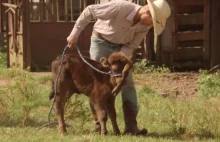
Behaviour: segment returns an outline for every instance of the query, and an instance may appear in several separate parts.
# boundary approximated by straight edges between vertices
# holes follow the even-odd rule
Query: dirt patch
[[[198,92],[198,86],[197,81],[199,74],[197,73],[158,73],[160,74],[152,73],[148,73],[150,74],[136,75],[135,76],[135,84],[138,86],[146,86],[157,92],[162,95],[174,94],[177,95],[183,95],[187,96],[192,95],[196,95]]]
[[[33,74],[39,77],[44,76],[52,76],[52,72],[33,72]]]
[[[10,80],[8,79],[0,79],[0,87],[2,87],[6,86],[10,84]]]

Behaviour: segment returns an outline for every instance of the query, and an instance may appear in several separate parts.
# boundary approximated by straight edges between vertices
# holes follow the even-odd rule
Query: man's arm
[[[80,34],[83,29],[88,25],[90,21],[94,19],[109,20],[115,17],[120,9],[121,2],[111,1],[113,2],[109,2],[102,4],[96,4],[88,6],[84,9],[82,13],[77,20],[71,33],[70,32],[70,36],[79,37]]]
[[[132,56],[133,53],[135,49],[137,49],[141,42],[144,38],[148,32],[149,30],[149,29],[142,32],[135,33],[134,37],[133,37],[132,41],[131,41],[123,46],[121,49],[121,53],[122,52],[129,57]]]

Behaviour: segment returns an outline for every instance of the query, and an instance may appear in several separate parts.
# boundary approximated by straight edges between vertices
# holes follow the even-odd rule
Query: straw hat
[[[147,0],[149,8],[153,21],[154,31],[156,35],[160,35],[164,29],[165,27],[167,18],[171,15],[171,12],[170,7],[166,0]]]

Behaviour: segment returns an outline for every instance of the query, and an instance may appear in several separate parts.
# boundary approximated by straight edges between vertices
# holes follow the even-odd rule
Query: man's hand
[[[78,41],[78,37],[70,36],[68,36],[67,39],[68,47],[70,48],[74,48]]]

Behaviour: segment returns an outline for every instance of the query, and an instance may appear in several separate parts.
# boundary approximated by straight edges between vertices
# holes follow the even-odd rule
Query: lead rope
[[[110,75],[111,77],[115,77],[122,76],[122,74],[112,74],[111,71],[107,72],[102,72],[104,71],[99,70],[93,66],[87,61],[85,59],[81,53],[78,46],[77,45],[75,46],[77,50],[79,55],[84,62],[93,69],[100,73]]]
[[[57,93],[57,88],[58,80],[60,76],[61,71],[63,63],[63,59],[66,51],[68,47],[68,44],[64,49],[61,57],[61,61],[58,72],[58,75],[57,75],[54,87],[54,92],[55,90],[54,94],[53,101],[50,108],[48,116],[48,122],[49,123],[45,124],[39,128],[36,132],[40,130],[44,127],[51,124],[50,119],[51,114],[53,106],[54,106],[55,100]]]
[[[58,75],[57,75],[54,87],[55,92],[54,93],[53,102],[50,108],[49,114],[48,117],[48,125],[50,125],[50,117],[52,109],[54,105],[55,100],[57,92],[57,88],[58,80],[60,76],[61,71],[63,63],[63,59],[66,51],[67,49],[68,47],[69,49],[68,44],[64,49],[61,57],[61,61],[58,72]]]

